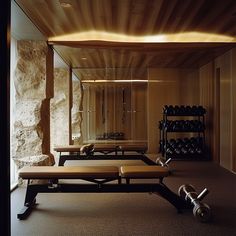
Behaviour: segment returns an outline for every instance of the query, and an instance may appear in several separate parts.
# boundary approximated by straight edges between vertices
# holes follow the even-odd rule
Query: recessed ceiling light
[[[72,5],[70,3],[66,2],[61,2],[60,5],[64,8],[70,8]]]
[[[83,60],[87,60],[87,58],[85,57],[80,58]]]

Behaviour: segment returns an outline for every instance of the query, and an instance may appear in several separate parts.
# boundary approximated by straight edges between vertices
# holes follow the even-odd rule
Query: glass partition
[[[103,69],[92,69],[84,71],[82,69],[79,71],[82,84],[83,94],[82,130],[83,142],[99,142],[124,141],[140,141],[145,142],[147,139],[147,86],[146,78],[147,80],[146,70],[140,75],[135,68],[107,68]],[[90,76],[85,79],[84,74],[88,75],[88,72]]]

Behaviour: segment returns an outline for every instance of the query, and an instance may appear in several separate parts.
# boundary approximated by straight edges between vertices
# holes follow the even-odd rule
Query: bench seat
[[[169,175],[169,173],[167,169],[163,167],[159,166],[121,166],[120,169],[115,166],[57,166],[59,167],[53,166],[26,166],[19,170],[19,177],[26,179],[48,179],[52,178],[61,179],[78,179],[89,178],[93,179],[104,178],[119,178],[119,176],[126,178],[163,178]]]
[[[94,152],[99,152],[104,154],[108,154],[114,152],[115,152],[116,156],[117,155],[118,147],[116,144],[95,144],[94,147]]]
[[[156,166],[152,165],[154,166],[122,166],[120,169],[121,176],[125,178],[163,178],[169,175],[169,171],[165,168],[161,166]]]
[[[77,179],[90,178],[94,179],[103,178],[119,178],[119,168],[115,166],[65,166],[26,166],[19,170],[19,177],[23,178],[24,179],[48,179],[52,178],[59,179]]]
[[[105,153],[116,152],[118,148],[118,146],[116,144],[94,144],[94,150],[92,151],[97,152]],[[81,148],[87,145],[91,145],[89,144],[83,145],[76,145],[60,146],[54,147],[54,151],[61,152],[76,152],[80,153],[81,152]]]
[[[129,151],[127,152],[132,151],[143,153],[145,153],[147,150],[147,145],[139,144],[121,144],[123,145],[119,145],[119,150],[122,151],[123,155],[125,153],[123,152]]]
[[[80,148],[84,145],[69,145],[65,146],[60,146],[54,147],[54,151],[61,152],[80,152]]]

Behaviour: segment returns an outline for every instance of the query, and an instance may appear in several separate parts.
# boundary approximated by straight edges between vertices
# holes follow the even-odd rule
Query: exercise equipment
[[[190,154],[192,155],[196,154],[199,155],[203,154],[204,148],[203,142],[203,138],[201,137],[192,137],[190,138],[180,138],[167,140],[166,144],[164,145],[163,141],[161,140],[162,143],[160,144],[161,146],[169,156],[173,155],[174,154],[179,155],[181,154],[186,155]]]
[[[80,149],[80,152],[86,154],[87,156],[92,155],[93,155],[94,151],[94,144],[85,144],[87,145],[82,145]]]
[[[174,105],[164,105],[163,110],[163,114],[170,115],[194,115],[192,116],[198,115],[200,116],[205,114],[206,113],[206,109],[199,105],[200,106],[192,105],[194,106]]]
[[[60,167],[50,166],[24,166],[19,172],[19,177],[28,180],[24,204],[24,206],[20,213],[17,214],[17,218],[21,220],[25,219],[30,214],[36,203],[36,196],[40,193],[137,193],[141,192],[154,193],[168,201],[172,205],[180,212],[185,209],[191,209],[193,202],[197,206],[199,205],[196,200],[190,202],[182,195],[186,192],[189,195],[185,188],[181,188],[180,192],[181,196],[177,195],[166,186],[163,182],[164,178],[169,175],[169,171],[165,167],[154,165],[156,166],[142,166],[122,166],[119,168],[115,166],[69,166],[65,167],[59,166]],[[198,219],[206,218],[206,211],[204,207],[195,209],[194,211]],[[83,180],[83,182],[77,183],[61,182],[60,179],[74,179]],[[137,180],[133,183],[132,179],[156,179],[160,182],[155,181],[138,183]],[[203,198],[204,193],[197,197],[199,198]],[[44,180],[48,180],[47,184]]]
[[[179,196],[189,202],[193,205],[193,213],[196,218],[200,221],[202,222],[206,222],[210,220],[211,216],[211,211],[210,207],[206,204],[201,202],[205,196],[209,193],[208,189],[206,188],[199,194],[197,194],[195,189],[192,185],[188,184],[180,186],[180,187],[178,191]]]
[[[156,163],[161,166],[164,167],[169,168],[169,165],[167,165],[171,162],[171,158],[169,158],[166,160],[162,159],[164,158],[159,157],[156,159]]]
[[[145,144],[140,144],[142,143],[138,144],[139,143],[135,144],[130,143],[132,144],[125,143],[127,144],[122,144],[118,146],[119,149],[122,153],[123,156],[125,153],[126,152],[136,152],[141,154],[145,154],[147,150],[147,145]]]
[[[73,145],[55,147],[54,150],[60,153],[59,156],[59,161],[58,165],[63,166],[66,161],[71,160],[141,160],[148,165],[156,165],[156,162],[147,157],[145,153],[147,149],[147,145],[144,143],[125,143],[121,144],[115,143],[100,143],[98,144]],[[69,152],[69,154],[61,154],[64,152]],[[101,153],[104,155],[97,154]]]
[[[166,161],[168,158],[177,159],[181,159],[185,160],[190,159],[206,159],[207,157],[205,154],[206,149],[205,144],[205,119],[204,115],[206,111],[202,106],[198,106],[194,105],[193,106],[175,105],[164,105],[163,110],[163,119],[159,123],[159,135],[160,139],[159,144],[160,144],[159,151]],[[173,133],[190,133],[189,136],[195,136],[192,138],[184,138],[173,140],[173,136],[177,136],[177,134],[170,134]],[[182,119],[184,116],[185,120]]]

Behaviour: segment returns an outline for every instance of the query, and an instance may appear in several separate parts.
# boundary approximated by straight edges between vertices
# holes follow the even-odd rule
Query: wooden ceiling
[[[20,7],[43,34],[49,39],[53,37],[61,36],[89,31],[107,32],[131,36],[148,36],[160,34],[173,34],[191,32],[198,32],[231,37],[232,41],[236,41],[236,0],[15,0]],[[98,75],[103,70],[102,74],[110,68],[119,68],[119,70],[126,68],[138,68],[140,73],[136,73],[138,78],[143,72],[143,68],[152,67],[168,67],[195,68],[204,64],[235,46],[235,43],[223,42],[210,42],[181,43],[177,42],[157,43],[136,43],[96,41],[75,41],[71,42],[69,38],[67,41],[55,42],[50,42],[56,50],[73,70],[85,79],[89,69]]]

